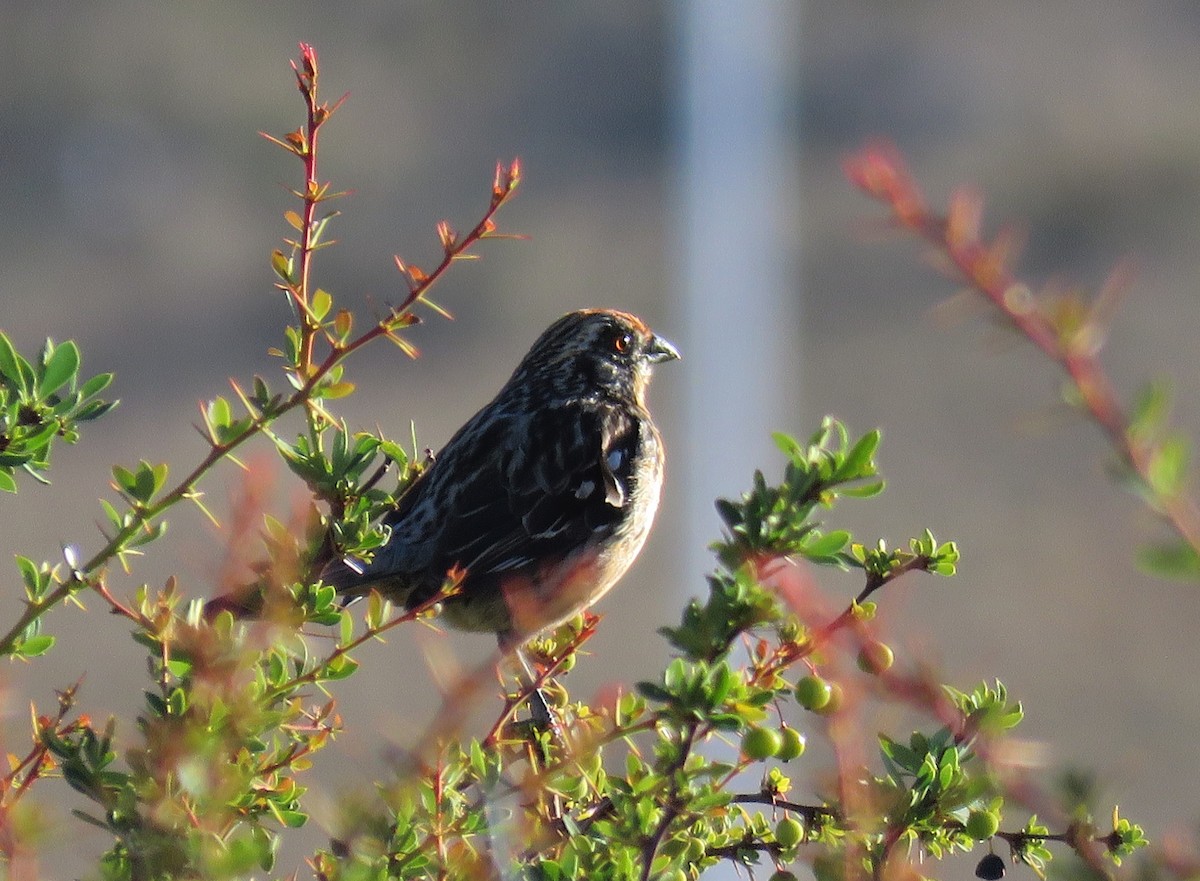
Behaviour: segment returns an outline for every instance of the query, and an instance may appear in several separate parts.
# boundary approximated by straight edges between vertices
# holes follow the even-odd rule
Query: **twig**
[[[982,295],[1019,332],[1067,374],[1087,415],[1098,425],[1125,466],[1135,475],[1153,500],[1154,507],[1188,546],[1200,557],[1200,509],[1187,494],[1158,492],[1152,475],[1153,461],[1162,448],[1151,440],[1137,437],[1099,358],[1105,331],[1095,309],[1079,323],[1057,322],[1030,288],[1010,271],[1012,238],[1002,233],[989,242],[980,238],[981,200],[965,188],[954,193],[945,216],[930,211],[916,183],[895,148],[878,144],[863,150],[844,164],[849,180],[890,210],[893,222],[931,244],[970,288]]]

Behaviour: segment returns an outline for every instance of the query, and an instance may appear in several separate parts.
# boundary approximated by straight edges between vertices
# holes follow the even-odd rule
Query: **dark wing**
[[[494,469],[468,480],[451,511],[446,512],[436,557],[445,568],[455,564],[465,567],[471,580],[529,567],[541,561],[561,559],[591,541],[600,540],[611,534],[620,520],[629,494],[630,467],[638,441],[638,422],[618,407],[576,403],[524,414],[510,423],[492,460]]]
[[[639,440],[637,420],[618,407],[578,402],[482,423],[472,420],[450,441],[427,472],[404,494],[396,510],[383,521],[393,528],[391,539],[360,572],[340,560],[326,568],[322,580],[352,594],[375,585],[413,595],[415,602],[439,588],[447,572],[456,565],[467,569],[467,584],[550,560],[561,558],[591,540],[601,540],[615,529],[628,499],[631,464]]]
[[[352,600],[375,585],[390,581],[403,592],[412,588],[429,556],[428,541],[413,541],[409,533],[399,540],[396,529],[403,530],[404,521],[411,518],[414,510],[432,510],[438,506],[431,498],[431,492],[436,486],[435,462],[406,488],[394,509],[382,518],[381,523],[392,527],[393,532],[387,544],[377,550],[370,563],[349,559],[331,561],[321,572],[321,580],[343,592],[349,592]],[[410,533],[415,523],[410,521]]]

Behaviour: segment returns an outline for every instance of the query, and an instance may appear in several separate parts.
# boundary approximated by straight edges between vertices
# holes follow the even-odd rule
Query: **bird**
[[[616,584],[639,555],[655,519],[664,475],[664,445],[645,400],[653,366],[681,358],[678,349],[632,313],[609,309],[585,309],[564,314],[539,336],[500,391],[457,431],[381,520],[391,534],[368,562],[335,558],[320,571],[321,581],[336,588],[343,602],[351,602],[375,590],[408,610],[426,604],[443,592],[449,576],[458,580],[457,590],[443,598],[438,618],[454,629],[495,633],[502,650],[518,650],[528,640],[591,606]]]

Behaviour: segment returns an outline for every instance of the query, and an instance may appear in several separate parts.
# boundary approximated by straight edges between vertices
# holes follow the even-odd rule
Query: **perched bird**
[[[645,403],[652,365],[681,357],[675,347],[629,313],[593,308],[569,313],[552,324],[537,340],[495,398],[465,423],[399,500],[397,508],[384,519],[392,534],[367,565],[341,559],[326,566],[319,577],[350,601],[374,589],[410,609],[437,595],[452,569],[464,571],[459,592],[445,599],[440,620],[459,629],[495,632],[506,650],[590,606],[612,588],[640,553],[657,510],[663,478],[663,444]]]

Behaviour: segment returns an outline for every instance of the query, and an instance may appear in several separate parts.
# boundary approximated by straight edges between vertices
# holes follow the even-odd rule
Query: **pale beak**
[[[653,335],[646,350],[646,359],[651,363],[660,363],[666,361],[681,359],[681,355],[677,348],[669,341],[657,335]]]

